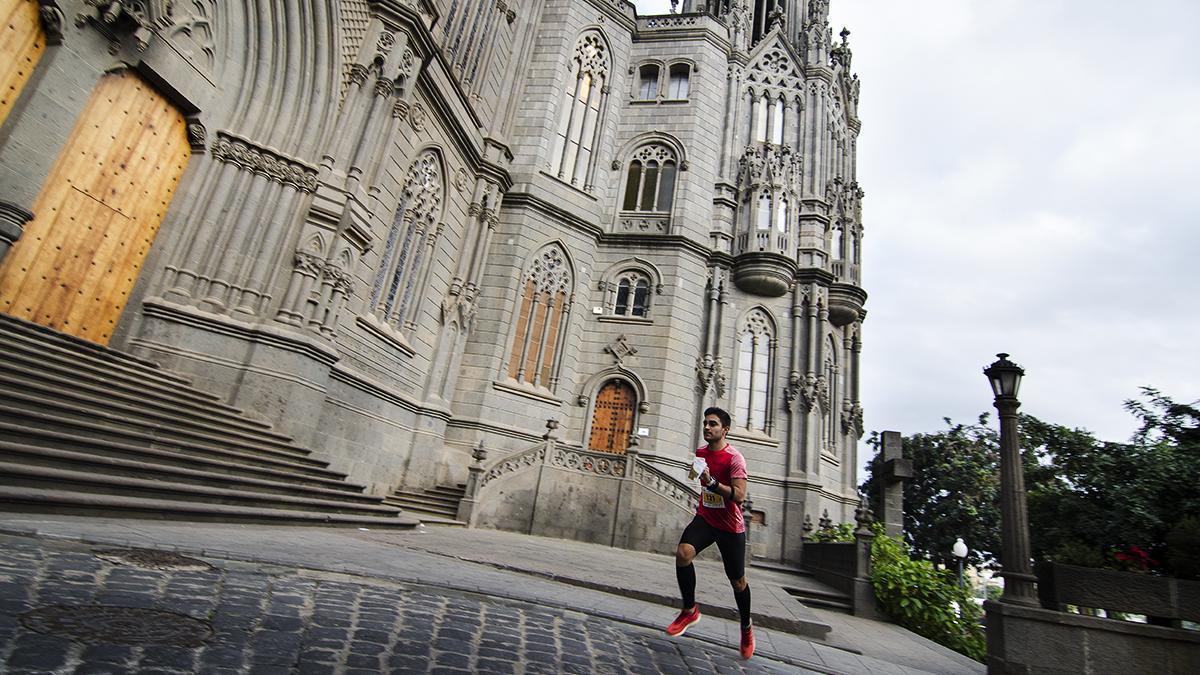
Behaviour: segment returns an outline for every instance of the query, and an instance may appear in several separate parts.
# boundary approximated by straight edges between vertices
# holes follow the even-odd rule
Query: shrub
[[[847,522],[830,527],[817,530],[809,540],[815,543],[842,543],[854,541],[855,524]]]
[[[966,590],[958,587],[953,572],[937,569],[930,561],[910,559],[907,545],[897,538],[888,537],[878,530],[872,548],[872,581],[879,607],[905,628],[983,663],[986,657],[986,639],[980,621],[980,610]]]

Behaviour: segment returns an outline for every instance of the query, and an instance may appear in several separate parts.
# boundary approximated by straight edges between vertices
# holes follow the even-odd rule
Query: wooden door
[[[107,344],[124,307],[190,156],[184,117],[168,101],[130,71],[118,71],[100,79],[33,205],[34,218],[0,265],[0,311],[101,344]]]
[[[618,379],[613,379],[605,383],[597,395],[593,413],[589,442],[589,449],[596,451],[624,454],[633,431],[634,417],[637,403],[635,391],[629,383]]]
[[[0,0],[0,125],[4,122],[45,49],[46,42],[39,18],[39,5],[37,0]]]

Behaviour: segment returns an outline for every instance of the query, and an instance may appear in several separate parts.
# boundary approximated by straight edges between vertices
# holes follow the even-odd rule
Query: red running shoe
[[[748,659],[752,657],[755,649],[755,640],[753,635],[752,626],[747,626],[742,629],[742,633],[740,645],[740,652],[743,659]]]
[[[677,636],[683,634],[689,626],[699,621],[701,615],[697,605],[690,610],[685,610],[681,611],[677,618],[666,628],[666,633],[671,636]]]

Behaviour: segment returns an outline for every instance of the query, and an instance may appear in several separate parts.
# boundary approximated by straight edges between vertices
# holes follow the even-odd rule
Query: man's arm
[[[746,478],[733,478],[730,485],[731,491],[731,499],[739,505],[744,502],[746,491]]]

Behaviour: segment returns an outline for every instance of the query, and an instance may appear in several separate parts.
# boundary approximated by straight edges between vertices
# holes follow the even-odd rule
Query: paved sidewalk
[[[517,619],[538,612],[554,612],[556,626],[588,615],[612,632],[611,638],[645,646],[660,658],[648,672],[702,672],[699,659],[723,659],[736,657],[737,623],[713,616],[730,612],[732,597],[718,562],[702,561],[699,565],[698,599],[707,616],[683,638],[669,639],[660,630],[674,615],[675,580],[671,558],[594,545],[491,531],[436,527],[407,532],[369,532],[349,530],[0,514],[0,532],[38,536],[18,539],[36,547],[66,546],[68,542],[171,550],[197,555],[218,567],[252,563],[260,574],[308,578],[320,574],[351,575],[340,582],[372,585],[405,584],[410,594],[419,589],[430,603],[466,592],[474,603],[515,603]],[[808,639],[760,625],[758,656],[749,662],[725,661],[716,669],[721,672],[744,665],[756,672],[775,669],[839,673],[983,673],[983,666],[890,624],[805,608],[781,589],[792,580],[777,572],[753,569],[749,573],[758,620],[816,619],[833,627],[826,640]],[[591,668],[609,672],[638,672],[643,660],[622,652],[614,663],[589,662]],[[433,661],[413,662],[408,670],[396,662],[382,661],[376,670],[422,672],[439,665]],[[468,659],[468,669],[507,672],[473,652],[458,652]],[[551,658],[554,669],[567,670],[567,653],[596,658],[600,652],[572,648]],[[526,661],[524,654],[510,647],[512,672],[534,672],[537,664]],[[456,613],[472,629],[466,614],[482,617],[480,630],[490,625],[488,609],[474,605]],[[305,630],[314,627],[311,612],[322,609],[318,587],[309,594],[310,614],[302,623]],[[482,635],[473,632],[470,644],[478,646]],[[556,634],[553,642],[561,647],[564,636]],[[82,547],[79,555],[90,555],[90,548]],[[406,625],[398,614],[393,625]],[[626,631],[639,631],[633,639]]]

